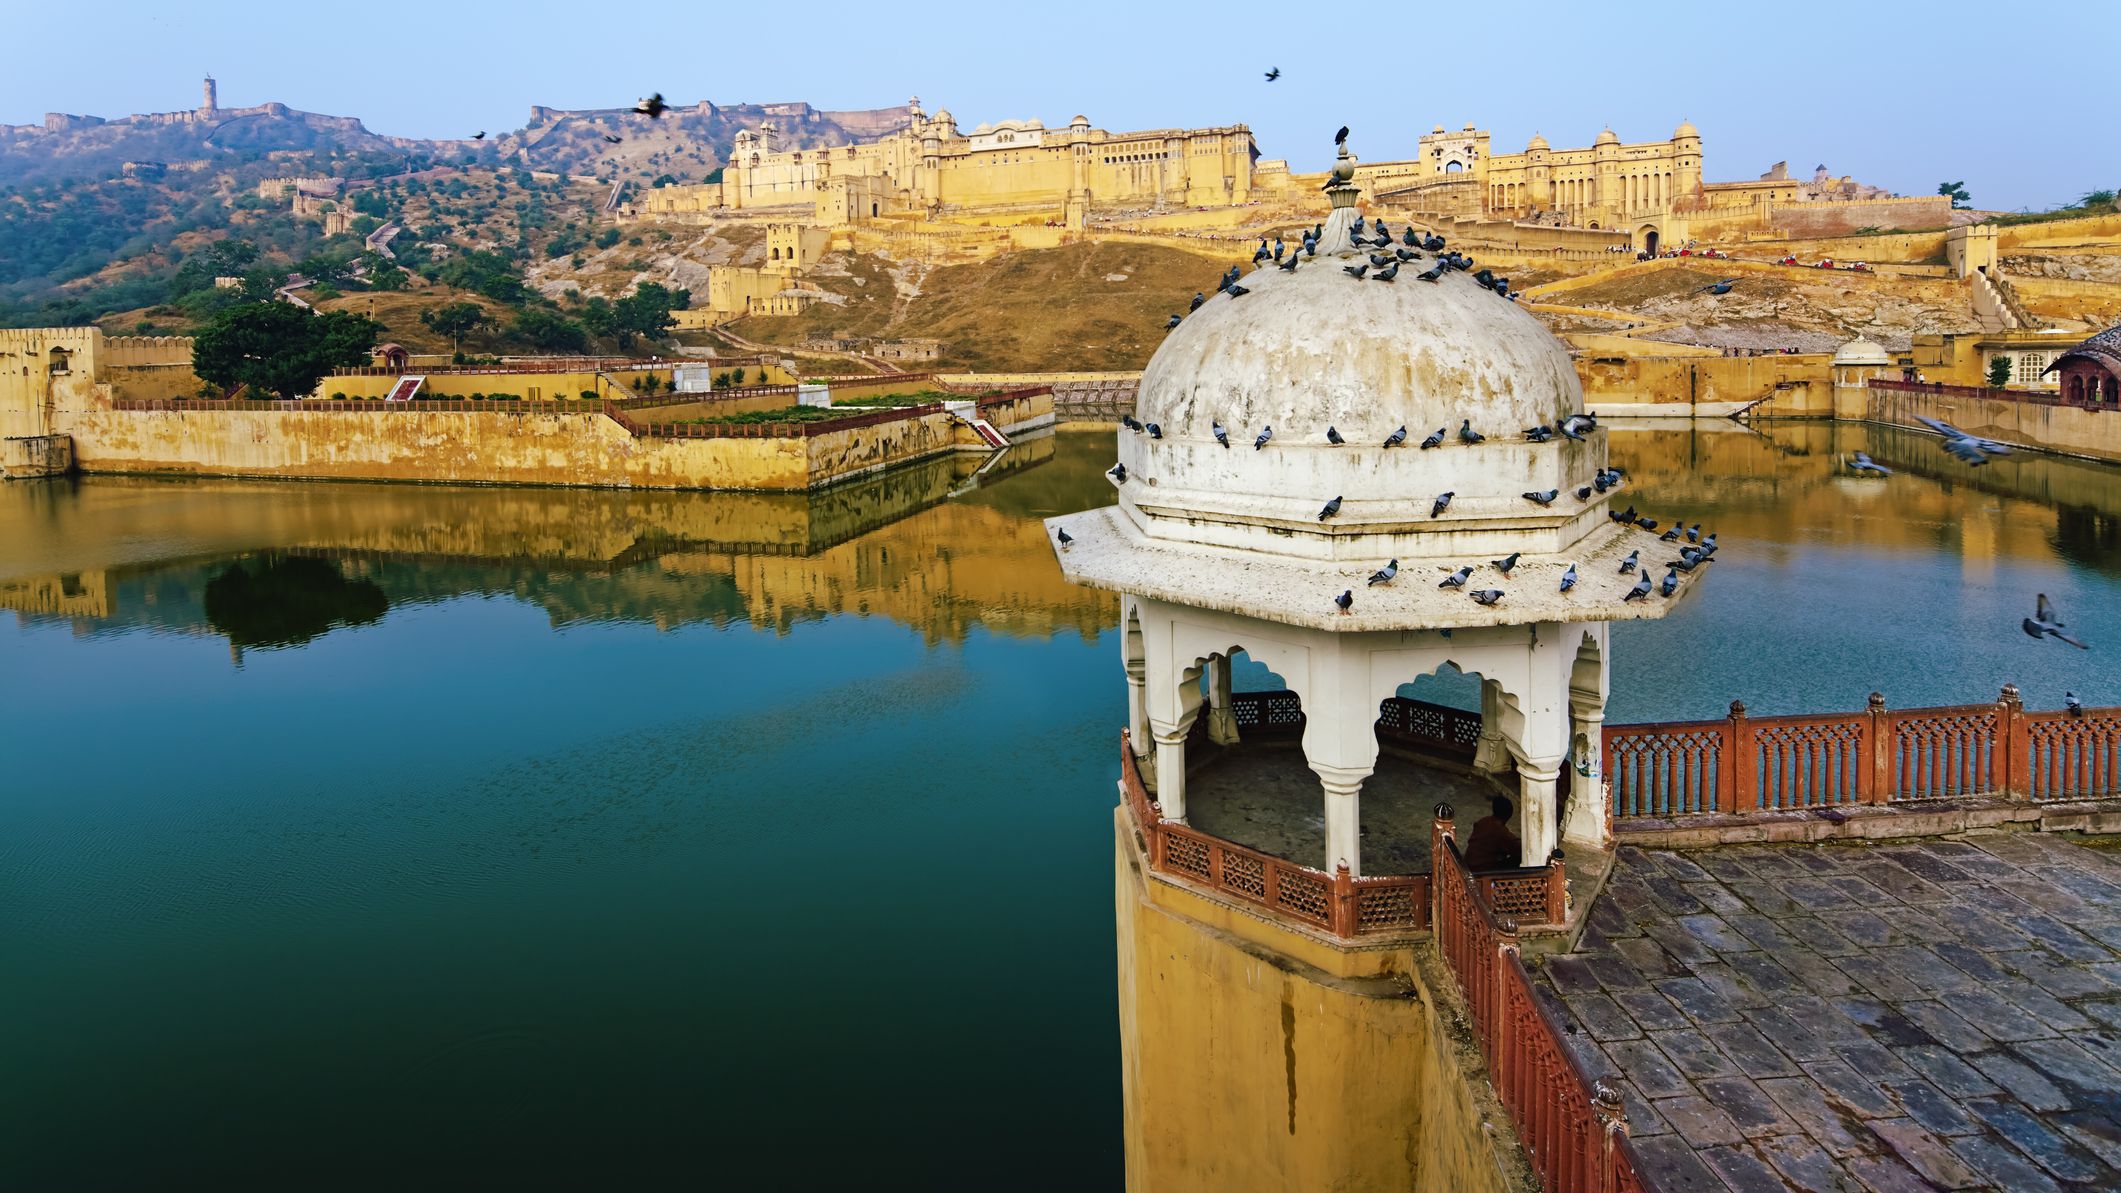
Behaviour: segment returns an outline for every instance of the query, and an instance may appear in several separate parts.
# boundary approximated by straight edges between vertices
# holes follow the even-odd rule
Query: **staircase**
[[[425,375],[407,375],[399,378],[385,397],[386,401],[400,402],[412,400],[424,384]]]
[[[2008,281],[1991,268],[1974,272],[1968,275],[1974,311],[1984,332],[1995,333],[2019,329],[2038,329],[2047,326],[2046,322],[2030,312]]]

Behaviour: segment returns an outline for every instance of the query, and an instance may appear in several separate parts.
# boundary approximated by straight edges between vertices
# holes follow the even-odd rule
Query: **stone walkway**
[[[1662,1190],[2121,1190],[2121,859],[2049,834],[2017,833],[1877,845],[1743,846],[1679,853],[1622,849],[1578,951],[1546,960],[1539,979],[1592,1075],[1619,1074],[1638,1151]]]
[[[1188,773],[1187,822],[1196,829],[1277,857],[1322,869],[1325,862],[1323,792],[1317,774],[1309,769],[1302,751],[1291,744],[1260,744],[1220,750]],[[1386,752],[1360,793],[1361,871],[1367,875],[1425,874],[1430,870],[1430,838],[1434,805],[1444,801],[1457,807],[1463,832],[1488,812],[1490,797],[1499,790],[1484,778],[1435,768]]]

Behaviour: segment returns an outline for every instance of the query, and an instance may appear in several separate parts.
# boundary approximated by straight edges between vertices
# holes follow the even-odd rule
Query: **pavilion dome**
[[[1894,362],[1881,346],[1865,338],[1859,337],[1840,346],[1831,362],[1832,366],[1841,367],[1845,366],[1862,367],[1889,366]]]
[[[1546,139],[1536,132],[1527,144],[1527,151],[1548,150],[1550,146]]]
[[[1700,134],[1697,128],[1689,120],[1685,120],[1675,129],[1673,140],[1688,138],[1698,138]]]
[[[1604,464],[1603,439],[1534,443],[1524,430],[1584,410],[1580,384],[1566,348],[1529,312],[1454,270],[1434,284],[1415,280],[1432,258],[1407,262],[1393,283],[1352,279],[1342,268],[1365,260],[1348,242],[1354,209],[1341,208],[1329,219],[1319,253],[1290,274],[1270,266],[1243,276],[1244,296],[1215,295],[1169,334],[1142,373],[1136,417],[1160,425],[1161,440],[1122,432],[1119,457],[1143,484],[1123,486],[1122,503],[1149,534],[1234,545],[1232,537],[1271,542],[1272,536],[1243,533],[1238,523],[1315,525],[1323,501],[1344,497],[1328,548],[1314,542],[1271,544],[1293,553],[1441,553],[1473,541],[1508,544],[1508,532],[1542,525],[1555,548],[1580,534],[1575,521],[1590,510],[1572,495]],[[1455,494],[1445,519],[1429,519],[1431,502],[1446,489]],[[1522,493],[1564,490],[1549,510],[1532,505]],[[1465,447],[1457,435],[1466,420],[1487,442]],[[1446,446],[1425,452],[1416,445],[1442,427]],[[1505,536],[1445,542],[1468,528]],[[1405,446],[1385,450],[1383,440],[1405,425]],[[1267,449],[1254,451],[1253,440],[1268,425],[1275,431]],[[1225,449],[1211,435],[1219,420],[1232,443]],[[1358,544],[1369,528],[1392,542]],[[1345,447],[1328,444],[1329,426],[1345,437]]]
[[[1608,127],[1601,131],[1594,140],[1594,145],[1619,144],[1619,137]]]

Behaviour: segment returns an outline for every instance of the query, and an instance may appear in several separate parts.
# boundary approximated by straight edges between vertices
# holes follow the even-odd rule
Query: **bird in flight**
[[[1892,470],[1879,465],[1864,452],[1858,451],[1852,454],[1847,463],[1850,472],[1860,475],[1884,477],[1892,475]]]
[[[639,100],[633,109],[636,113],[646,115],[652,118],[658,118],[667,110],[667,106],[662,95],[658,92],[646,98]]]
[[[1972,435],[1941,421],[1918,415],[1917,420],[1943,436],[1945,441],[1943,446],[1948,453],[1974,466],[1986,465],[1989,456],[2010,453],[2012,449],[2006,444]]]
[[[1282,75],[1277,65],[1264,73],[1265,81],[1270,82],[1276,81]]]
[[[2052,637],[2081,649],[2088,649],[2088,644],[2062,631],[2065,624],[2059,621],[2049,600],[2044,593],[2036,596],[2036,616],[2022,620],[2022,628],[2027,635],[2037,639]]]
[[[611,134],[603,134],[603,140],[612,144],[618,144],[622,142],[622,138]]]
[[[486,131],[482,130],[478,132],[471,138],[476,141],[480,141],[484,139],[486,135]]]
[[[1735,283],[1742,279],[1736,278],[1727,278],[1703,287],[1701,291],[1718,296],[1729,293]]]

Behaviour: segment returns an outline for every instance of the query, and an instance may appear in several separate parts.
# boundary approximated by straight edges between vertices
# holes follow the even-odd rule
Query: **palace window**
[[[2033,352],[2020,354],[2017,359],[2016,380],[2022,384],[2037,384],[2048,363],[2044,354]]]
[[[55,347],[50,350],[48,364],[48,374],[53,375],[61,375],[70,373],[70,352],[62,347]]]

